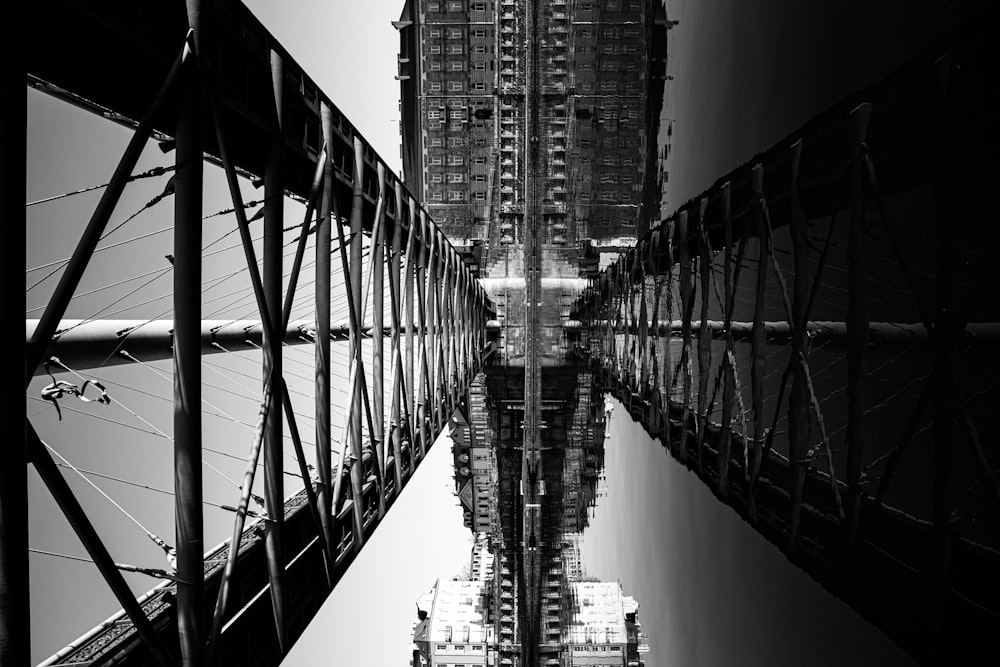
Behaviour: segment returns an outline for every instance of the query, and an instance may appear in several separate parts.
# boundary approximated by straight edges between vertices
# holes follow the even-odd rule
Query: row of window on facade
[[[640,35],[640,29],[633,27],[626,27],[608,26],[600,30],[599,36],[604,39],[637,39]],[[593,28],[581,28],[574,33],[580,37],[586,39],[591,39],[598,36],[598,30]]]
[[[433,27],[429,27],[426,32],[427,39],[439,39],[443,37],[450,39],[463,39],[465,34],[463,29],[454,27],[449,28]],[[476,28],[469,33],[473,39],[486,39],[489,35],[489,31],[484,28]]]
[[[425,12],[459,12],[464,11],[464,2],[461,0],[449,0],[446,2],[429,2],[424,6]],[[480,2],[478,3],[472,3],[472,5],[483,5],[480,11],[485,9],[485,2]]]
[[[450,81],[447,86],[447,92],[456,93],[460,93],[466,91],[466,84],[462,81]],[[468,85],[468,90],[480,93],[486,93],[489,89],[487,82],[473,82]],[[442,82],[434,81],[428,81],[426,91],[431,93],[440,92],[444,92]]]
[[[487,138],[482,136],[476,137],[474,136],[472,140],[467,142],[465,136],[447,136],[447,147],[452,148],[459,148],[468,145],[478,147],[486,147],[490,142]],[[437,136],[432,136],[427,139],[427,145],[432,148],[443,148],[445,145],[445,137]],[[483,164],[485,159],[476,159],[477,164]],[[462,164],[462,162],[453,163],[449,162],[449,164]],[[439,161],[435,164],[442,164]]]
[[[429,12],[460,12],[465,10],[465,4],[464,0],[448,0],[445,2],[436,1],[428,2],[424,5],[424,11]],[[482,0],[479,0],[468,3],[468,9],[474,12],[478,11],[480,12],[488,10],[488,3]]]
[[[445,174],[433,173],[428,175],[426,180],[430,183],[440,183],[444,182],[451,183],[466,183],[466,174],[460,173],[449,172]],[[477,175],[482,176],[484,181],[485,175]]]
[[[611,72],[618,72],[622,71],[635,72],[639,71],[639,62],[635,59],[629,59],[621,60],[614,58],[601,59],[598,71]],[[595,71],[594,62],[579,60],[574,63],[574,70],[578,73],[587,73]]]
[[[445,194],[439,190],[432,190],[429,194],[426,201],[435,202],[440,202],[444,201],[453,202],[463,202],[468,200],[466,191],[447,190]],[[474,192],[472,195],[472,200],[478,202],[482,202],[486,200],[486,192]]]
[[[452,645],[440,644],[436,644],[436,651],[454,651],[461,652],[466,650],[465,645],[461,644]],[[470,651],[477,652],[482,651],[485,647],[482,645],[471,645],[469,648]]]
[[[641,5],[640,0],[604,0],[603,2],[599,0],[594,0],[590,1],[581,1],[576,5],[576,9],[580,11],[590,11],[603,7],[608,11],[632,11],[636,12],[640,11]]]
[[[454,72],[466,70],[466,60],[450,60],[443,64],[440,60],[433,60],[428,63],[428,71],[450,71]],[[481,60],[471,62],[471,70],[476,71],[484,71],[488,69],[493,70],[493,64],[490,60],[488,68],[487,61]]]

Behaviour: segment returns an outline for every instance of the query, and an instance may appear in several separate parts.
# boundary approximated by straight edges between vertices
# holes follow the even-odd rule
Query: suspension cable
[[[107,187],[107,183],[99,185],[92,186],[26,203],[26,207],[29,207],[44,203],[53,201]],[[125,182],[132,182],[138,180],[162,175],[175,170],[177,165],[164,166],[156,167],[141,173],[132,175],[127,178]]]

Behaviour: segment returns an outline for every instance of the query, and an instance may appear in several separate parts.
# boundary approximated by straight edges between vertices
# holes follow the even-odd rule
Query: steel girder
[[[172,343],[175,375],[175,469],[177,573],[137,601],[29,422],[25,442],[30,458],[124,607],[123,611],[47,661],[51,665],[70,663],[188,664],[276,664],[357,554],[438,436],[478,368],[492,306],[465,262],[393,173],[277,43],[239,3],[189,1],[181,15],[176,6],[164,6],[160,32],[142,46],[124,44],[131,15],[86,3],[65,3],[54,11],[53,31],[70,22],[92,26],[134,57],[120,53],[114,62],[147,69],[140,84],[125,96],[80,69],[33,50],[26,66],[32,84],[91,110],[111,108],[136,131],[41,319],[31,329],[25,364],[27,382],[60,345],[94,361],[103,344],[135,343],[162,357],[166,338]],[[207,346],[219,351],[232,327],[218,328],[200,317],[201,157],[219,162],[225,170],[260,318],[251,329],[235,328],[236,337],[260,342],[265,359],[258,425],[235,515],[232,540],[206,553],[202,543],[200,358]],[[60,337],[57,332],[73,326],[62,317],[145,143],[153,136],[174,139],[176,159],[174,320],[165,332],[163,323],[82,325]],[[294,414],[282,378],[282,343],[290,335],[301,338],[303,323],[288,322],[312,212],[319,211],[317,253],[329,257],[331,234],[337,229],[351,323],[336,330],[328,321],[331,294],[341,287],[318,279],[316,299],[320,320],[300,342],[316,344],[317,480],[308,478]],[[349,417],[338,466],[332,465],[329,402],[329,342],[336,335],[346,335],[351,348]],[[307,209],[287,291],[281,289],[281,199],[286,193],[304,199]],[[242,174],[263,175],[265,195],[263,276],[259,271],[237,178]],[[267,93],[236,96],[219,61],[223,51],[266,73]],[[287,500],[282,491],[283,408],[307,488]],[[247,523],[258,457],[263,454],[266,516]],[[0,608],[4,638],[24,625],[18,606]],[[383,403],[384,337],[390,338],[391,409]],[[151,104],[142,98],[166,63],[167,73]],[[264,39],[246,39],[231,32],[234,12],[249,31]],[[7,654],[22,664],[28,652],[14,644]],[[361,344],[373,331],[382,332],[370,353]],[[370,236],[372,250],[365,261],[361,254],[362,235]],[[368,366],[374,366],[375,384],[367,387]],[[419,372],[413,373],[414,347],[419,349]],[[371,324],[366,319],[369,300],[373,304]],[[413,327],[415,300],[420,324]]]
[[[998,176],[991,157],[1000,146],[990,101],[996,96],[997,46],[983,27],[996,18],[997,8],[916,59],[878,87],[849,97],[764,153],[729,174],[650,231],[599,276],[577,301],[568,335],[582,337],[596,371],[635,419],[724,501],[807,572],[920,659],[936,665],[984,650],[1000,620],[1000,588],[993,584],[1000,559],[989,529],[976,527],[977,517],[997,516],[996,449],[980,438],[989,421],[970,412],[970,396],[996,391],[970,382],[978,367],[996,368],[999,313],[985,298],[998,287],[995,211],[987,184]],[[903,455],[929,460],[921,487],[894,481]],[[924,356],[927,372],[913,359],[893,377],[878,376],[888,347],[893,357],[913,350]],[[912,311],[908,323],[875,322],[870,315],[901,304],[886,304],[885,289]],[[844,295],[824,307],[839,308],[840,321],[815,321],[820,292],[831,287]],[[877,423],[873,412],[910,398],[899,424]],[[743,297],[744,321],[734,321],[742,267],[757,274]],[[921,429],[932,433],[929,453],[914,452],[910,443]],[[873,452],[879,429],[900,431],[898,440]],[[842,384],[821,376],[831,364],[845,370]],[[896,502],[922,505],[926,519],[896,506]],[[767,320],[767,307],[777,308],[785,321]],[[991,510],[972,508],[972,490]],[[779,382],[766,382],[769,366],[781,376]],[[908,211],[904,226],[889,213]],[[919,243],[932,244],[934,253],[920,254]],[[831,417],[843,423],[832,431]]]

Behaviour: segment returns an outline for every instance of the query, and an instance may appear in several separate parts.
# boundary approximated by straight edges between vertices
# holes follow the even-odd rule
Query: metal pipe
[[[263,397],[255,430],[255,437],[248,457],[247,466],[241,486],[241,497],[236,509],[236,514],[225,567],[220,583],[212,620],[212,626],[208,649],[208,665],[216,665],[218,649],[228,598],[229,589],[235,570],[236,561],[238,557],[250,499],[264,436],[264,427],[272,402],[273,377],[266,377]]]
[[[172,320],[63,320],[59,326],[67,332],[57,337],[49,351],[49,356],[58,358],[68,366],[78,370],[134,363],[119,352],[123,351],[144,361],[172,359],[174,339],[174,324]],[[258,320],[201,320],[198,329],[198,344],[202,355],[215,354],[253,349],[263,344],[262,322]],[[311,343],[310,338],[317,335],[312,321],[298,320],[284,326],[282,341],[288,345],[305,345]],[[346,324],[332,328],[327,339],[346,342],[349,328]],[[25,339],[29,340],[37,325],[38,320],[25,320]],[[364,327],[363,332],[370,335],[374,332],[371,327]],[[34,374],[43,375],[45,370],[40,366]]]
[[[865,217],[865,199],[864,194],[865,170],[862,158],[871,108],[870,104],[862,104],[851,112],[850,153],[853,161],[849,176],[850,190],[851,222],[849,238],[848,290],[850,295],[847,316],[847,395],[848,399],[846,480],[847,486],[847,549],[853,549],[859,542],[863,451],[864,447],[865,379],[864,357],[868,343],[868,330],[869,326],[866,265],[868,226]]]
[[[288,281],[282,315],[282,322],[287,322],[290,318],[291,311],[309,233],[310,226],[322,185],[327,159],[327,148],[325,144],[318,157],[313,180],[303,219],[302,227]]]
[[[361,361],[361,335],[352,326],[351,339],[353,353],[351,365],[354,378],[351,389],[354,393],[354,400],[349,402],[350,437],[351,453],[354,460],[350,468],[350,475],[353,501],[352,505],[355,528],[355,550],[364,545],[364,515],[363,482],[361,478],[362,442],[362,420],[361,391],[362,373],[359,368]],[[354,315],[352,323],[355,327],[362,318],[362,234],[363,230],[364,178],[363,145],[359,137],[354,138],[354,174],[350,223],[351,232],[349,274],[351,301],[350,307]]]
[[[281,342],[268,333],[276,330],[282,316],[283,196],[284,185],[283,177],[284,139],[282,122],[284,70],[281,56],[273,50],[270,55],[274,107],[269,142],[269,154],[264,177],[263,269],[262,282],[266,308],[261,314],[262,319],[269,322],[270,328],[265,330],[263,352],[263,376],[273,378],[271,384],[274,403],[282,403],[282,351]],[[287,652],[284,589],[284,561],[282,531],[284,521],[283,446],[283,422],[281,410],[273,409],[267,413],[264,431],[264,490],[265,508],[269,521],[265,522],[265,541],[272,607],[279,649],[282,656]]]
[[[6,9],[4,37],[0,45],[0,136],[0,218],[4,221],[0,228],[0,312],[17,315],[27,309],[23,281],[25,268],[26,216],[24,202],[26,183],[26,101],[24,43],[24,3]],[[15,667],[27,667],[30,663],[30,598],[29,583],[26,412],[24,396],[15,383],[5,382],[0,390],[0,397],[7,420],[5,427],[4,463],[0,467],[0,664]],[[1,346],[0,364],[11,372],[24,374],[26,386],[31,376],[26,367],[27,345],[18,339]]]
[[[413,322],[414,314],[414,287],[416,279],[416,267],[419,261],[416,236],[418,225],[418,220],[415,200],[411,197],[409,201],[409,229],[406,248],[406,262],[404,278],[404,294],[405,306],[404,321]],[[409,417],[409,430],[411,457],[411,470],[416,457],[417,435],[417,421],[416,390],[414,384],[414,332],[411,326],[407,329],[405,343],[405,384],[410,400],[407,404],[407,413]],[[425,451],[421,450],[419,454],[423,455]],[[424,330],[421,322],[420,331]]]
[[[202,80],[198,49],[200,14],[200,0],[187,0],[188,21],[193,36],[195,55],[185,67],[176,126],[173,300],[174,316],[173,336],[175,543],[177,561],[177,619],[182,667],[197,667],[204,664],[205,639],[204,540],[201,411],[201,270],[203,178]]]
[[[26,366],[28,370],[25,387],[39,364],[45,358],[52,339],[95,249],[118,202],[132,172],[152,132],[154,123],[162,106],[180,78],[183,65],[191,53],[187,39],[182,50],[173,64],[164,82],[130,140],[78,244],[52,295],[35,332],[28,350]]]
[[[395,207],[396,212],[389,263],[389,284],[391,315],[391,346],[392,384],[391,419],[392,431],[391,436],[394,465],[393,469],[394,479],[394,495],[398,495],[403,483],[402,460],[402,411],[405,405],[404,394],[405,390],[400,345],[400,283],[403,204],[402,187],[398,179],[394,185]]]
[[[268,310],[258,265],[241,192],[235,167],[229,155],[218,102],[214,89],[209,89],[208,93],[220,158],[225,172],[242,245],[258,311],[263,314]],[[271,321],[265,316],[260,323],[266,337],[270,336]]]
[[[317,226],[315,249],[315,296],[316,318],[315,377],[315,409],[317,492],[321,529],[330,548],[329,556],[332,560],[335,556],[332,550],[333,534],[331,483],[331,464],[330,358],[331,240],[331,230],[335,182],[332,159],[327,159],[324,166],[321,214]],[[321,107],[322,128],[324,139],[328,147],[332,145],[333,135],[332,114],[329,106],[324,102]]]
[[[317,532],[317,537],[324,554],[325,575],[328,589],[332,589],[332,568],[333,560],[322,524],[318,502],[313,484],[312,478],[309,472],[295,416],[294,410],[285,381],[282,378],[283,390],[282,394],[284,411],[287,421],[296,459],[306,495],[307,501]]]
[[[176,663],[143,611],[108,551],[67,483],[60,473],[47,449],[29,422],[26,422],[29,455],[38,474],[65,516],[82,544],[125,611],[155,660],[164,667],[173,667]]]
[[[378,212],[379,219],[375,220],[375,231],[373,235],[371,249],[373,322],[376,329],[382,329],[384,320],[384,275],[385,213],[387,198],[385,183],[385,166],[379,162],[377,169],[379,188],[379,200],[383,203]],[[380,480],[384,480],[386,472],[383,359],[384,349],[384,337],[376,337],[373,341],[373,419],[375,430],[370,436],[374,441],[374,446],[380,473]],[[385,487],[379,486],[379,517],[385,514]]]
[[[426,238],[426,232],[429,227],[424,211],[420,211],[421,244],[420,255],[416,269],[415,286],[417,293],[417,315],[419,322],[419,339],[417,380],[418,386],[416,392],[417,398],[415,406],[415,422],[420,443],[421,457],[425,455],[428,448],[425,431],[427,395],[429,384],[427,364],[427,328],[426,287],[425,274],[426,268],[423,256],[424,248],[430,240]]]

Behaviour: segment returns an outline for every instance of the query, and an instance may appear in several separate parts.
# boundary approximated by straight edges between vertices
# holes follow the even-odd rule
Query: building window
[[[430,54],[435,55],[439,55],[441,52],[441,46],[439,45],[430,45],[429,50]]]
[[[477,174],[473,176],[473,180],[477,182],[485,182],[486,178],[485,174]],[[476,460],[486,460],[487,457],[482,455],[476,455]]]
[[[432,38],[439,38],[441,37],[441,33],[440,29],[430,29],[429,32],[429,37]]]
[[[442,138],[438,137],[434,137],[429,140],[429,145],[432,147],[443,147],[443,142]]]
[[[460,173],[448,173],[448,183],[460,183],[464,182],[464,175]]]
[[[450,0],[447,6],[449,12],[455,12],[462,11],[462,3],[457,0]]]
[[[460,147],[464,145],[464,141],[463,137],[449,137],[448,142],[449,147],[453,148]]]
[[[459,39],[463,37],[461,29],[451,29],[449,32],[449,37],[453,39]]]
[[[449,92],[460,92],[463,90],[463,86],[462,82],[458,82],[452,81],[454,82],[449,82],[448,88]]]
[[[434,201],[441,201],[442,199],[442,193],[439,191],[435,191],[431,193],[431,195],[430,199]]]
[[[448,157],[448,164],[452,166],[459,166],[464,164],[464,159],[462,156],[450,155]]]
[[[441,65],[440,61],[435,60],[430,62],[430,67],[428,68],[432,71],[440,71],[441,69]]]
[[[450,70],[455,71],[463,71],[464,67],[464,63],[461,61],[450,61]]]
[[[441,82],[432,81],[428,83],[428,90],[431,92],[441,92]]]
[[[433,166],[438,166],[442,165],[442,158],[439,156],[432,156],[429,160],[429,164]]]
[[[464,200],[463,192],[459,191],[450,190],[448,193],[448,201],[460,201]]]
[[[464,110],[460,109],[452,109],[450,112],[450,118],[453,120],[462,120],[465,118],[465,114]]]
[[[477,29],[473,30],[473,37],[480,38],[485,38],[486,36],[486,30],[484,29]]]
[[[455,55],[461,55],[463,52],[463,46],[459,44],[453,44],[448,46],[448,53]]]
[[[441,111],[438,109],[433,109],[428,111],[428,118],[431,120],[441,120]]]
[[[429,182],[434,183],[440,183],[442,182],[442,178],[441,174],[431,174],[429,178]]]
[[[476,45],[472,47],[473,53],[486,53],[488,48],[484,45]]]

